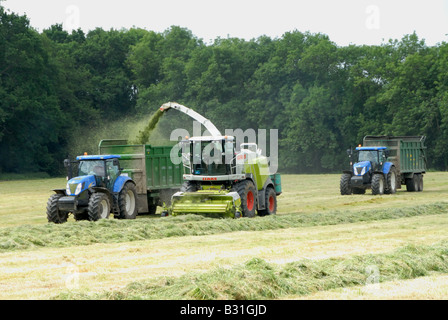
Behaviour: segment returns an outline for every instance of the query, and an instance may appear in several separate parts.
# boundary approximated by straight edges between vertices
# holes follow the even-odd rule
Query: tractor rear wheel
[[[137,215],[137,193],[135,185],[133,183],[127,182],[119,194],[118,202],[120,211],[119,219],[135,219]]]
[[[259,213],[259,216],[271,215],[275,215],[276,214],[277,206],[277,200],[275,190],[270,187],[266,189],[265,200],[266,209],[264,210],[259,210],[258,215]]]
[[[382,174],[374,174],[372,178],[372,184],[371,186],[373,195],[380,195],[384,194],[385,186],[384,179],[384,175]]]
[[[389,172],[386,177],[386,182],[385,193],[388,194],[394,194],[396,193],[397,185],[397,176],[395,167],[391,167]]]
[[[239,182],[234,186],[234,190],[238,193],[241,199],[242,216],[251,218],[255,216],[257,206],[256,195],[256,190],[255,186],[253,182],[249,180],[245,180],[240,182]]]
[[[111,205],[108,196],[104,193],[100,192],[96,192],[91,195],[89,202],[87,211],[88,213],[88,217],[90,221],[97,221],[101,219],[108,219],[111,211]]]
[[[58,208],[58,200],[64,195],[60,194],[54,194],[48,199],[46,210],[48,222],[51,222],[59,224],[67,222],[68,216],[68,212],[61,212]]]

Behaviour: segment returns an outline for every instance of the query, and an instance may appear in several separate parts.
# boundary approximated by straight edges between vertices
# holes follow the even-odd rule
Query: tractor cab
[[[373,171],[380,171],[384,162],[386,161],[388,155],[388,151],[386,147],[357,147],[356,150],[357,160],[355,155],[355,161],[356,161],[353,165],[353,174],[356,176],[362,176],[366,174],[372,174]]]
[[[111,191],[118,176],[120,176],[119,155],[86,155],[82,156],[78,156],[75,161],[78,165],[77,176],[72,178],[72,171],[71,164],[73,163],[68,160],[64,162],[69,171],[66,191],[67,195],[77,195],[92,187],[100,187],[105,188]]]

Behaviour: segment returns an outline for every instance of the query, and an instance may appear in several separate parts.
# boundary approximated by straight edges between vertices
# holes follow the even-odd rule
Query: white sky
[[[106,30],[136,27],[161,32],[173,25],[189,28],[194,35],[208,43],[218,37],[236,37],[248,40],[264,35],[274,38],[282,36],[285,32],[296,30],[303,32],[308,31],[315,33],[320,32],[328,35],[332,41],[341,46],[352,44],[380,44],[391,39],[400,39],[406,34],[416,32],[420,39],[425,39],[427,45],[434,45],[443,41],[448,41],[448,0],[307,0],[220,0],[121,0],[4,0],[2,3],[5,8],[20,14],[26,13],[33,27],[40,31],[56,23],[62,23],[66,30],[81,28],[86,32],[100,26]]]

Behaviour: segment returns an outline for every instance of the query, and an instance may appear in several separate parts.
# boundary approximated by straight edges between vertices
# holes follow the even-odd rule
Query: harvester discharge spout
[[[212,122],[193,110],[185,106],[179,104],[175,102],[167,102],[160,107],[160,110],[164,112],[168,111],[170,109],[175,109],[186,114],[203,125],[209,131],[212,136],[221,136],[220,132]]]

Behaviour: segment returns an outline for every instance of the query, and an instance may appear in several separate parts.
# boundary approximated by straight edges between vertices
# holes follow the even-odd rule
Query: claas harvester
[[[277,196],[281,194],[281,180],[279,174],[270,174],[268,160],[262,153],[255,143],[242,143],[238,151],[236,151],[236,137],[223,135],[210,121],[194,111],[182,105],[172,102],[163,105],[160,109],[165,112],[171,109],[175,109],[188,115],[203,125],[211,134],[206,136],[188,137],[179,142],[181,150],[184,171],[183,178],[184,182],[180,190],[171,197],[171,206],[166,206],[162,216],[185,214],[201,214],[209,216],[226,217],[232,218],[262,216],[276,214],[277,208]]]

